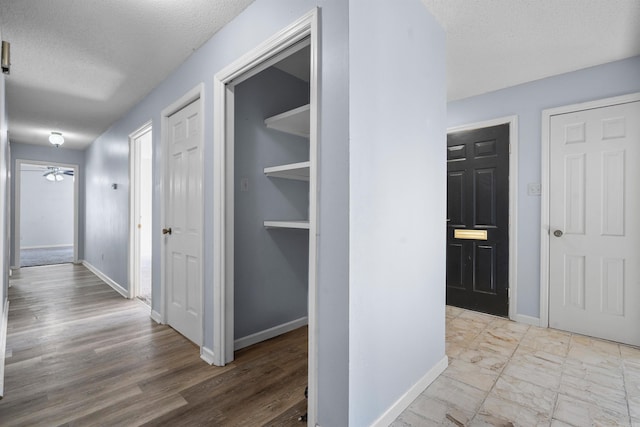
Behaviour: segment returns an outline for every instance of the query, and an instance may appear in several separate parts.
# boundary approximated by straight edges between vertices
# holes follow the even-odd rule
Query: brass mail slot
[[[454,229],[454,238],[459,239],[484,240],[487,240],[487,230],[474,230]]]

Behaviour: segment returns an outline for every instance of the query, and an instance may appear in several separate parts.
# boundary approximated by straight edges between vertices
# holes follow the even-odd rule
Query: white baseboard
[[[157,311],[153,310],[151,310],[150,318],[154,321],[159,324],[163,324],[162,317]]]
[[[0,313],[0,399],[2,399],[4,392],[4,371],[5,363],[6,345],[7,329],[9,305],[9,300],[7,299],[4,301],[2,313]]]
[[[517,322],[534,326],[541,326],[541,323],[539,318],[534,317],[526,315],[518,314],[517,314],[511,319]]]
[[[274,327],[273,327],[263,331],[252,334],[242,338],[236,339],[234,342],[234,350],[238,350],[249,346],[286,333],[308,324],[308,317],[303,317]]]
[[[116,282],[107,276],[102,272],[88,262],[83,259],[82,264],[99,278],[109,285],[116,291],[124,297],[124,298],[129,299],[129,292]]]
[[[21,245],[20,250],[27,249],[49,249],[67,247],[73,247],[73,243],[69,243],[70,244],[45,245],[27,246],[22,246]]]
[[[420,394],[448,367],[448,359],[446,355],[434,366],[415,384],[405,393],[384,413],[371,425],[375,427],[388,427]]]
[[[214,355],[213,350],[210,349],[203,346],[200,349],[200,356],[202,360],[203,360],[210,365],[214,365]]]

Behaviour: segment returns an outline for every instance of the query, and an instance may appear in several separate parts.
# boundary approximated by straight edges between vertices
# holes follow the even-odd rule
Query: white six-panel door
[[[549,240],[549,326],[555,328],[640,346],[640,101],[622,104],[551,116],[550,123]]]
[[[169,117],[169,126],[167,172],[167,194],[164,232],[165,252],[165,267],[167,323],[196,344],[202,344],[202,266],[201,262],[202,210],[202,162],[200,100],[196,100]]]

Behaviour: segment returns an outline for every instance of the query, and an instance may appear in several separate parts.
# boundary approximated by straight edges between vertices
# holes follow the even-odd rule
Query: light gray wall
[[[129,128],[121,128],[119,121],[107,133],[103,135],[86,150],[85,154],[87,175],[86,180],[86,205],[85,250],[84,259],[123,288],[129,290],[128,274],[129,246],[129,152],[128,135],[142,126],[146,120],[143,120]],[[159,224],[154,215],[153,224]],[[117,184],[117,188],[113,189],[113,184]]]
[[[262,173],[265,167],[305,161],[309,159],[309,139],[266,128],[263,119],[309,103],[309,84],[275,68],[269,68],[237,86],[235,90],[235,237],[234,314],[235,340],[307,316],[309,239],[307,230],[264,229],[263,221],[278,219],[308,219],[309,182],[269,178]],[[249,179],[248,191],[241,191],[240,184],[242,179]]]
[[[419,0],[396,2],[370,2],[366,0],[350,0],[350,247],[350,403],[349,426],[368,426],[444,358],[445,258],[446,173],[445,144],[446,108],[445,33]]]
[[[60,148],[18,143],[11,143],[11,166],[13,173],[16,173],[16,160],[38,161],[60,163],[74,165],[78,166],[78,195],[78,255],[79,259],[83,259],[84,253],[85,183],[85,155],[84,151],[59,147]],[[15,209],[11,209],[11,248],[15,248],[15,234],[13,231],[15,228]],[[16,182],[12,179],[11,198],[11,206],[15,206]],[[12,250],[11,255],[11,265],[15,265],[15,255]]]
[[[43,175],[44,171],[26,167],[23,166],[20,179],[21,194],[20,201],[20,248],[73,245],[74,241],[74,182],[72,176],[65,176],[62,181],[48,181]]]
[[[448,115],[447,122],[449,127],[482,121],[509,115],[518,115],[519,156],[518,161],[518,229],[517,314],[536,318],[540,316],[540,196],[527,196],[527,184],[541,182],[541,118],[542,110],[555,107],[626,94],[640,91],[640,56],[551,77],[474,97],[448,103]]]
[[[348,268],[348,119],[348,2],[339,0],[258,0],[217,33],[143,100],[99,137],[86,152],[87,180],[85,259],[126,289],[128,263],[128,135],[149,120],[153,120],[154,167],[154,225],[160,230],[161,169],[163,161],[159,132],[161,111],[197,85],[204,82],[204,153],[205,162],[203,187],[204,195],[204,347],[211,349],[213,332],[213,225],[213,104],[212,99],[214,74],[315,7],[321,6],[321,38],[322,56],[320,63],[320,109],[319,188],[318,287],[318,358],[319,380],[318,423],[325,426],[347,425],[348,419],[348,303],[349,299]],[[160,312],[160,234],[156,231],[153,236],[153,310]],[[110,189],[110,184],[116,182],[121,186],[115,191]]]

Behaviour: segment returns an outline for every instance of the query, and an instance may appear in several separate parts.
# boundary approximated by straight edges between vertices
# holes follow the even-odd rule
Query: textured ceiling
[[[640,55],[640,0],[421,0],[446,30],[447,40],[447,85],[449,100],[459,99],[554,75],[634,56]]]
[[[47,145],[48,132],[60,130],[66,137],[65,147],[84,148],[134,105],[219,29],[244,9],[251,0],[0,0],[0,28],[2,39],[11,42],[11,75],[6,78],[10,137],[12,141]],[[640,54],[640,0],[421,0],[447,31],[448,99],[458,99],[557,74]]]
[[[243,10],[252,0],[13,0],[0,0],[0,27],[2,39],[11,42],[11,73],[6,80],[10,139],[15,142],[46,144],[50,131],[61,131],[65,138],[65,148],[82,148],[89,144],[142,98],[218,30]]]

